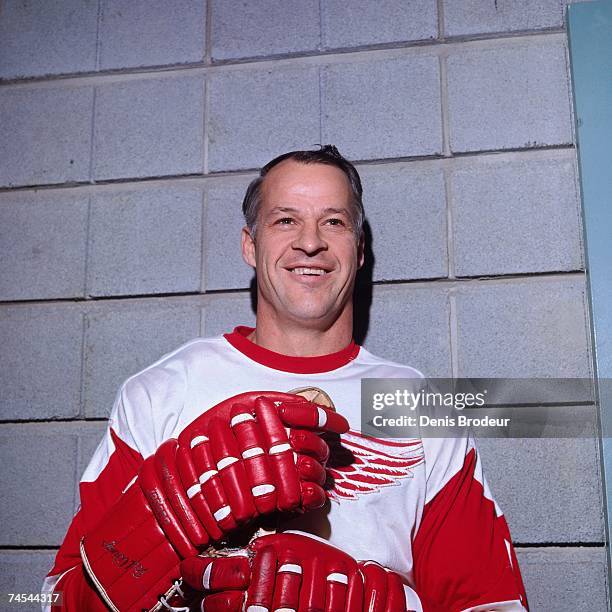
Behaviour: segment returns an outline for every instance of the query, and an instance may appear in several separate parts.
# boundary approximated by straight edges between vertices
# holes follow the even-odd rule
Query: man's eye
[[[345,224],[343,220],[338,218],[331,218],[326,221],[327,224],[334,226],[344,226]]]
[[[293,223],[294,220],[291,218],[287,217],[285,218],[277,219],[276,224],[284,225],[288,225],[292,223]]]

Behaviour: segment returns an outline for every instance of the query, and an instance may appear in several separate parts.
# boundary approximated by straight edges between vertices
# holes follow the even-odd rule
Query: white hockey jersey
[[[360,560],[372,559],[401,574],[418,596],[412,605],[428,612],[527,610],[527,605],[522,581],[505,519],[492,498],[484,478],[476,448],[470,438],[390,440],[377,439],[361,435],[361,378],[422,378],[420,371],[376,357],[354,342],[338,353],[319,357],[291,357],[269,351],[247,340],[250,328],[240,327],[222,337],[194,339],[127,380],[119,391],[109,421],[109,427],[84,474],[80,486],[81,504],[46,582],[46,590],[62,589],[65,609],[80,609],[87,589],[79,555],[79,540],[99,519],[135,475],[142,460],[153,453],[163,441],[176,436],[204,411],[233,395],[254,390],[288,391],[297,387],[314,386],[323,389],[352,426],[341,438],[355,460],[349,465],[331,466],[335,484],[328,494],[331,502],[319,511],[308,513],[281,527],[312,532]]]

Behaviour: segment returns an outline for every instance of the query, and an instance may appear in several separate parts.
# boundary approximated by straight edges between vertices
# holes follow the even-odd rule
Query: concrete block
[[[123,381],[187,341],[199,335],[200,316],[198,308],[168,304],[162,307],[133,303],[124,307],[109,311],[92,312],[87,315],[87,325],[85,352],[85,384],[84,391],[85,413],[87,417],[106,417],[110,413],[116,393]]]
[[[590,378],[590,343],[587,334],[587,313],[585,303],[585,286],[583,278],[530,279],[504,282],[483,282],[467,284],[456,293],[458,361],[459,377],[565,378]]]
[[[202,76],[131,81],[102,86],[98,89],[96,100],[94,178],[101,179],[200,173],[203,167],[203,130],[204,88]]]
[[[583,548],[579,547],[563,548],[552,547],[518,550],[517,555],[523,578],[530,608],[535,612],[553,610],[557,612],[575,612],[579,610],[604,612],[608,610],[606,580],[607,573],[605,547],[599,548]]]
[[[201,282],[201,237],[203,196],[202,189],[195,187],[174,186],[161,188],[98,194],[92,197],[92,204],[90,224],[90,257],[88,269],[88,294],[97,296],[112,295],[163,293],[199,291]]]
[[[420,40],[436,38],[438,29],[436,3],[429,0],[383,0],[373,3],[366,0],[355,0],[348,2],[341,0],[327,0],[321,3],[322,39],[324,48],[346,48],[363,45],[371,45],[404,41]]]
[[[533,160],[529,159],[488,163],[473,157],[474,164],[452,171],[453,213],[455,257],[455,272],[460,276],[577,270],[583,268],[582,255],[580,205],[575,186],[575,164],[568,159]]]
[[[599,457],[595,438],[544,438],[482,439],[478,440],[486,476],[496,500],[507,518],[514,542],[525,543],[564,542],[595,542],[604,540],[602,493],[600,478]],[[582,406],[573,410],[580,410],[587,414],[586,418],[593,419],[592,408]]]
[[[361,328],[368,322],[368,332],[364,346],[374,354],[415,368],[427,376],[447,377],[451,375],[451,366],[449,324],[449,308],[447,296],[444,290],[412,286],[376,286],[373,293],[372,304],[367,321],[362,314],[356,321]],[[366,304],[363,298],[358,301],[365,308]]]
[[[254,276],[254,271],[242,259],[240,244],[241,230],[245,224],[241,209],[242,202],[247,186],[254,176],[247,176],[229,180],[209,182],[206,191],[206,205],[204,238],[205,284],[207,290],[248,288]]]
[[[320,38],[319,13],[318,0],[252,0],[238,4],[224,0],[212,0],[212,56],[214,60],[293,53],[317,49]]]
[[[99,61],[101,70],[146,66],[150,66],[201,62],[204,56],[206,17],[206,2],[194,0],[177,0],[171,3],[160,0],[102,0],[100,10],[99,37],[100,44]]]
[[[65,0],[59,3],[41,2],[22,2],[15,0],[10,0],[2,4],[2,17],[0,21],[0,38],[3,48],[0,58],[0,78],[5,79],[25,78],[53,74],[93,71],[96,67],[96,55],[97,3],[86,0]]]
[[[0,429],[0,456],[3,467],[0,477],[0,484],[5,498],[11,502],[4,505],[2,525],[0,529],[0,544],[4,546],[10,545],[47,546],[56,545],[61,542],[74,511],[75,477],[77,443],[76,436],[59,432],[48,435],[40,425],[25,424],[21,425],[3,425]]]
[[[344,156],[352,160],[437,154],[442,150],[438,61],[436,57],[416,56],[410,57],[331,65],[322,69],[321,81],[322,111],[322,142],[336,144]]]
[[[446,35],[455,36],[495,32],[503,32],[535,30],[564,27],[564,7],[568,2],[564,0],[498,0],[494,3],[486,0],[470,0],[460,3],[450,0],[444,0],[444,18]]]
[[[77,461],[75,473],[75,506],[74,511],[77,512],[80,502],[79,483],[85,470],[92,458],[95,450],[103,438],[108,425],[107,422],[94,421],[96,422],[80,422],[73,428],[78,438],[78,444]]]
[[[489,150],[523,148],[572,143],[569,89],[564,45],[557,42],[512,43],[492,48],[453,51],[448,58],[448,87],[451,145],[452,151]]]
[[[29,604],[8,603],[7,593],[40,593],[43,579],[53,566],[56,551],[38,550],[5,550],[0,553],[0,589],[3,593],[2,610],[28,609],[32,610],[36,607],[27,608]]]
[[[32,88],[18,89],[6,88],[0,92],[0,152],[3,162],[0,166],[0,186],[11,186],[45,184],[84,181],[89,178],[90,144],[91,140],[91,116],[93,105],[93,89],[89,87],[66,87],[62,88]]]
[[[78,311],[45,306],[26,307],[4,307],[0,319],[0,360],[3,365],[0,369],[1,409],[1,419],[33,419],[70,418],[79,414],[80,404],[81,355],[83,328],[82,316]]]
[[[0,195],[0,299],[7,300],[34,299],[47,299],[83,296],[86,254],[88,196],[66,194],[54,195],[47,191],[35,193],[7,193]]]
[[[319,91],[318,68],[283,68],[275,67],[265,70],[251,70],[226,72],[213,75],[210,80],[210,116],[208,128],[209,158],[209,171],[230,170],[260,167],[276,156],[291,150],[311,148],[314,144],[320,142]]]
[[[373,280],[388,280],[445,277],[448,272],[446,233],[446,200],[443,174],[439,167],[426,168],[422,166],[415,168],[408,164],[394,165],[385,164],[378,166],[365,166],[359,169],[364,189],[364,206],[372,234],[372,246],[374,257]]]
[[[238,325],[243,325],[255,327],[255,315],[252,305],[251,297],[249,293],[241,293],[231,295],[211,297],[202,312],[202,335],[208,337],[219,335],[230,332]]]

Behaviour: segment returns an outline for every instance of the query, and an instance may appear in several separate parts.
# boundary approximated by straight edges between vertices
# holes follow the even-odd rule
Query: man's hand
[[[181,562],[181,573],[188,585],[205,593],[202,605],[203,612],[238,612],[242,610],[262,612],[279,610],[301,612],[321,611],[334,612],[406,612],[406,602],[403,584],[399,575],[371,561],[358,562],[349,555],[318,538],[307,534],[289,532],[259,537],[241,555],[227,558],[194,557]]]
[[[316,432],[342,433],[348,429],[348,422],[340,415],[293,394],[242,394],[227,414],[209,411],[184,430],[177,441],[169,441],[160,447],[158,467],[163,471],[165,489],[175,511],[185,525],[203,524],[211,539],[216,540],[259,515],[280,511],[307,510],[321,507],[326,500],[322,486],[326,480],[325,463],[329,456],[329,447]]]
[[[309,509],[323,505],[325,498],[322,486],[325,475],[324,463],[330,450],[316,432],[343,432],[349,428],[345,418],[292,394],[272,392],[252,392],[229,398],[200,416],[175,439],[164,442],[154,455],[144,461],[137,477],[95,528],[84,537],[81,543],[81,555],[86,569],[107,604],[113,609],[128,610],[152,607],[179,574],[179,561],[197,554],[209,541],[220,539],[224,534],[258,516],[278,510]]]

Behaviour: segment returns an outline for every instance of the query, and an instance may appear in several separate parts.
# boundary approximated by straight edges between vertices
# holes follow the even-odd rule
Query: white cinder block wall
[[[591,376],[591,363],[564,14],[566,0],[207,0],[30,0],[5,0],[0,10],[0,355],[0,450],[3,515],[0,531],[0,591],[37,591],[78,503],[76,484],[102,432],[116,389],[123,379],[189,338],[219,333],[253,320],[248,290],[253,275],[239,257],[240,202],[255,168],[283,151],[331,142],[358,164],[365,183],[365,201],[372,234],[374,286],[366,345],[374,351],[438,376]],[[509,518],[533,611],[606,610],[606,572],[598,446],[596,440],[486,440],[481,446],[492,489]]]

